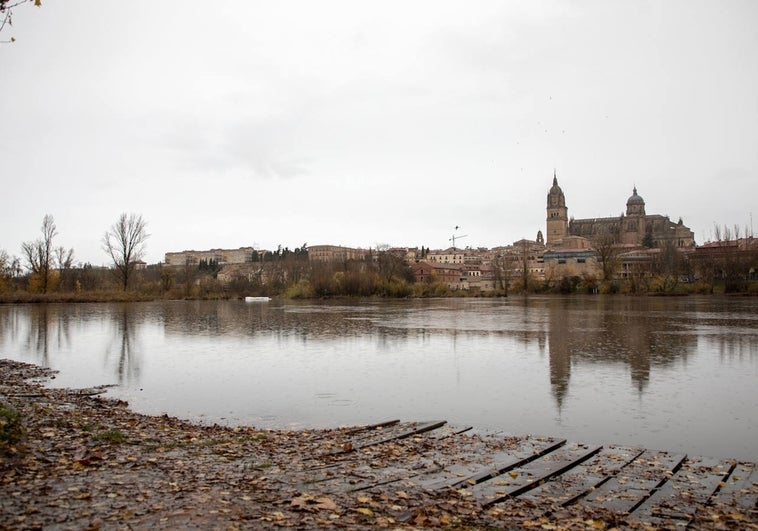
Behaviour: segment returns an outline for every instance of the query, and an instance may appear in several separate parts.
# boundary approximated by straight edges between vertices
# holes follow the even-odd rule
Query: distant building
[[[573,249],[548,250],[543,254],[544,266],[544,277],[549,278],[558,278],[575,276],[596,275],[600,270],[595,252],[591,250]]]
[[[308,247],[308,258],[312,261],[335,262],[343,262],[349,260],[362,260],[370,255],[370,251],[365,249],[360,249],[331,245],[316,245]]]
[[[458,285],[464,278],[460,265],[454,264],[447,264],[424,261],[419,261],[411,266],[416,281],[429,283],[434,282],[442,282],[451,285]]]
[[[427,254],[426,259],[429,262],[443,264],[464,264],[465,258],[463,250],[454,248],[449,248],[445,250],[441,250],[431,251]]]
[[[615,244],[635,247],[662,247],[669,242],[678,248],[690,248],[695,246],[694,233],[684,225],[681,219],[675,224],[666,216],[655,214],[645,214],[645,201],[639,196],[635,187],[626,204],[626,213],[616,217],[576,219],[569,219],[564,193],[558,184],[556,175],[554,174],[553,184],[547,195],[546,244],[548,248],[574,247],[578,244],[576,240],[567,245],[566,237],[581,237],[591,241],[598,237],[611,237]]]
[[[187,264],[198,264],[203,260],[208,262],[214,261],[221,265],[248,263],[253,262],[253,253],[262,253],[266,251],[257,251],[252,247],[242,247],[238,249],[214,249],[203,251],[198,251],[190,250],[179,252],[169,252],[165,253],[165,264],[172,266],[183,266]]]
[[[495,270],[490,266],[483,266],[434,262],[422,260],[411,265],[416,282],[425,283],[437,282],[445,284],[452,290],[466,290],[488,292],[495,289]]]

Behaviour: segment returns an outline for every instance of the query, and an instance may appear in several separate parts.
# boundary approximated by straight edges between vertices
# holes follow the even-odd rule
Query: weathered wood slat
[[[448,466],[442,471],[426,476],[418,484],[428,490],[439,490],[464,484],[473,485],[528,463],[556,449],[566,443],[565,439],[532,439],[528,438],[523,440],[519,446],[513,449],[486,455],[480,455],[476,461],[465,464],[455,464]]]
[[[632,511],[633,518],[656,524],[662,524],[667,520],[676,520],[687,521],[691,520],[699,504],[706,504],[729,473],[732,464],[728,461],[701,457],[695,457],[687,460],[674,476],[640,505]]]
[[[756,510],[758,507],[758,474],[756,463],[737,463],[729,476],[719,490],[711,500],[711,504],[723,504],[749,510]]]
[[[389,484],[407,481],[422,475],[441,470],[442,465],[434,459],[439,457],[437,452],[441,445],[448,443],[453,444],[450,440],[461,434],[470,431],[471,427],[453,427],[445,425],[434,430],[415,434],[406,438],[407,444],[406,453],[399,455],[382,453],[377,463],[364,453],[354,453],[352,458],[362,460],[349,467],[342,477],[335,477],[332,471],[326,470],[322,481],[326,483],[318,486],[328,492],[354,492],[367,490]]]
[[[663,528],[678,527],[716,521],[720,515],[736,522],[758,522],[758,474],[755,463],[734,463],[719,459],[695,458],[635,448],[568,443],[561,439],[528,436],[516,437],[501,433],[481,432],[465,427],[449,427],[444,421],[424,422],[387,421],[376,425],[330,431],[326,436],[309,438],[305,442],[312,459],[277,465],[286,473],[286,481],[302,492],[337,493],[368,491],[414,493],[420,488],[435,491],[451,488],[462,489],[460,494],[472,494],[482,507],[519,514],[523,509],[534,515],[554,517],[556,507],[576,504],[569,512],[585,510],[591,516],[597,507],[623,514],[625,519]]]
[[[477,484],[472,487],[473,496],[485,507],[526,492],[542,484],[554,476],[559,475],[571,469],[601,451],[602,446],[590,446],[574,443],[563,446],[525,465]]]
[[[446,439],[450,437],[470,432],[473,428],[470,426],[456,426],[446,425],[442,427],[433,431],[424,433],[425,436],[434,440],[441,440]]]
[[[645,500],[656,489],[662,486],[679,468],[686,459],[686,455],[677,455],[664,452],[646,451],[621,470],[614,476],[587,495],[577,500],[582,506],[597,507],[620,513],[629,513]]]
[[[432,421],[428,422],[418,422],[386,423],[379,425],[375,428],[367,430],[361,430],[358,435],[342,439],[337,443],[332,445],[332,449],[324,453],[314,455],[314,458],[321,458],[329,456],[336,456],[355,451],[355,450],[398,440],[437,429],[445,425],[447,421]]]
[[[424,448],[432,455],[436,455],[436,449],[445,444],[447,440],[467,431],[469,427],[458,427],[440,426],[441,422],[429,423],[405,423],[394,426],[392,430],[380,429],[370,437],[363,437],[359,440],[360,446],[347,451],[343,449],[320,456],[325,458],[321,464],[290,473],[292,480],[300,484],[304,491],[318,489],[324,492],[357,491],[369,489],[376,486],[404,480],[426,473],[438,470],[442,467],[431,458],[423,455]],[[381,449],[381,444],[403,444],[403,447],[395,446],[389,451]],[[374,452],[370,451],[374,448],[378,449]]]
[[[522,499],[530,501],[534,505],[567,505],[580,498],[607,481],[644,452],[641,448],[611,446],[602,448],[599,452],[586,461],[579,464],[566,472],[519,496]]]
[[[350,428],[345,429],[341,434],[342,435],[347,436],[365,432],[368,431],[380,429],[396,425],[400,423],[400,419],[395,419],[368,425],[357,426]]]
[[[405,423],[398,424],[389,430],[383,430],[369,436],[359,438],[351,441],[354,449],[366,448],[372,446],[382,444],[396,440],[399,440],[416,435],[435,430],[444,426],[447,422],[443,420],[441,421],[417,422],[405,424]]]

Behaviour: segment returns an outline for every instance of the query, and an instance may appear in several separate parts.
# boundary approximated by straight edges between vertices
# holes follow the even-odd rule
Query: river
[[[0,357],[40,364],[60,371],[52,385],[79,388],[114,383],[108,394],[128,401],[135,411],[176,416],[203,423],[246,424],[264,428],[330,427],[388,420],[438,420],[517,435],[530,434],[558,436],[583,442],[612,443],[758,461],[758,298],[579,296],[533,296],[502,299],[448,299],[335,302],[178,301],[145,303],[0,305]]]

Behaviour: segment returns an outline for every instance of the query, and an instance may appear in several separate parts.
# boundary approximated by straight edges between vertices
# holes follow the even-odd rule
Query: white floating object
[[[246,296],[245,298],[245,302],[267,302],[271,300],[271,298],[270,297],[262,296],[263,297]]]

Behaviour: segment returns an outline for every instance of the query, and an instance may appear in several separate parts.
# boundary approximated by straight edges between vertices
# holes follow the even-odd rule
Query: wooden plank
[[[728,478],[724,482],[709,502],[712,504],[721,504],[736,507],[747,510],[756,510],[758,507],[758,474],[756,463],[736,463]]]
[[[338,492],[364,490],[377,486],[407,479],[426,473],[439,470],[442,466],[433,459],[439,457],[436,450],[440,445],[451,444],[449,440],[471,428],[441,426],[442,421],[426,423],[405,423],[392,426],[392,430],[378,429],[368,437],[364,436],[359,439],[353,439],[358,448],[353,447],[347,452],[342,448],[324,455],[320,464],[297,471],[293,470],[289,475],[292,482],[300,485],[303,490],[321,489],[326,492]],[[395,443],[391,451],[381,450],[381,443]],[[434,457],[425,457],[430,453]],[[341,440],[339,447],[345,443]]]
[[[417,422],[387,423],[367,431],[361,431],[359,435],[337,441],[330,445],[331,449],[324,453],[314,455],[313,458],[321,458],[329,456],[339,456],[356,450],[397,440],[434,430],[445,425],[446,421]]]
[[[419,483],[420,487],[430,490],[439,490],[464,484],[473,485],[528,463],[558,448],[566,443],[565,439],[525,438],[515,448],[490,454],[478,454],[469,463],[459,463],[446,466],[444,470],[423,477]]]
[[[435,430],[431,432],[424,433],[424,436],[429,438],[433,440],[441,440],[458,435],[469,432],[473,429],[471,426],[454,426],[446,425],[439,429]]]
[[[330,492],[354,492],[366,490],[394,483],[411,480],[419,476],[441,470],[443,466],[436,460],[441,458],[440,451],[447,445],[456,444],[465,448],[467,440],[462,442],[457,437],[469,431],[471,427],[452,427],[447,425],[432,431],[427,431],[405,438],[406,445],[400,452],[394,451],[389,455],[384,453],[376,460],[363,452],[354,454],[361,462],[351,464],[348,468],[344,469],[342,477],[335,477],[334,472],[328,471],[323,481],[328,481],[328,485],[323,486]]]
[[[584,506],[601,508],[620,513],[629,513],[645,500],[656,489],[662,486],[680,467],[687,456],[647,450],[631,463],[622,469],[614,476],[584,497],[578,499],[578,503]]]
[[[360,449],[402,439],[427,432],[435,430],[444,426],[447,422],[443,420],[439,421],[419,422],[403,424],[398,424],[388,431],[381,431],[375,434],[376,436],[361,437],[353,442],[354,449]]]
[[[518,496],[543,484],[553,477],[564,473],[597,454],[603,448],[599,446],[591,446],[574,443],[570,443],[527,464],[477,484],[471,488],[474,498],[485,507]]]
[[[566,472],[535,488],[519,496],[520,499],[529,501],[534,506],[568,505],[601,485],[642,454],[645,449],[630,447],[611,446],[602,448],[599,452],[586,461],[579,464]]]
[[[396,425],[400,423],[400,419],[392,419],[394,420],[385,421],[373,424],[367,425],[357,426],[345,429],[341,434],[346,436],[364,432],[374,430],[382,429],[387,427]]]
[[[634,519],[661,526],[669,520],[690,521],[694,515],[699,505],[705,505],[729,473],[732,467],[732,463],[728,461],[702,457],[695,457],[687,460],[671,479],[633,510],[630,514]]]

